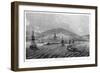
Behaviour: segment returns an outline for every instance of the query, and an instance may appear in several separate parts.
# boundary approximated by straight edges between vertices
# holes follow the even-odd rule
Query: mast
[[[64,46],[65,45],[64,42],[63,36],[61,40],[61,45]]]
[[[58,39],[57,38],[57,36],[55,32],[54,34],[54,40]]]
[[[36,44],[35,41],[34,31],[32,31],[31,42],[30,49],[35,50],[37,50],[38,49]]]

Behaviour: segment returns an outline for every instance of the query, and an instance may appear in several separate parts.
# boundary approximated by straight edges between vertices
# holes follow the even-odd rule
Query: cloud
[[[89,15],[85,14],[72,14],[62,13],[58,13],[54,14],[56,13],[51,13],[37,12],[29,12],[31,13],[26,13],[26,17],[29,22],[30,22],[30,26],[34,28],[31,29],[33,29],[40,32],[55,28],[60,28],[58,27],[63,28],[69,30],[77,34],[82,35],[89,34]]]

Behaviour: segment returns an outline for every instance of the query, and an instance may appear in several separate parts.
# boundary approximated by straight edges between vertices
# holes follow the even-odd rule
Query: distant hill
[[[64,38],[62,39],[67,40],[73,39],[76,40],[88,40],[89,39],[89,35],[80,36],[76,34],[73,32],[72,32],[69,30],[62,28],[53,28],[55,29],[51,29],[40,33],[41,32],[34,31],[35,39],[49,40],[51,40],[49,41],[53,40],[55,33],[58,39]],[[26,34],[27,38],[30,39],[31,37],[32,32],[31,31],[33,30],[32,27],[27,26],[26,29],[27,27]]]
[[[90,38],[89,34],[82,36],[82,38],[86,39],[84,40],[89,40],[89,36]]]
[[[44,32],[42,32],[42,33],[37,35],[36,38],[50,38],[54,36],[55,33],[57,36],[58,37],[62,38],[61,37],[68,39],[78,38],[81,37],[76,34],[72,32],[62,28],[54,28],[56,29],[51,29]]]

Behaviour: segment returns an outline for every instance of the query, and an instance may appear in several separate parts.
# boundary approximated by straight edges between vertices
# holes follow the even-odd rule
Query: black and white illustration
[[[78,57],[86,57],[90,56],[89,43],[90,36],[89,31],[89,16],[91,16],[87,13],[70,13],[64,12],[66,13],[54,12],[45,12],[25,11],[25,22],[26,24],[25,29],[26,27],[25,36],[25,41],[26,51],[25,49],[26,55],[26,59],[37,59],[54,58],[61,58]]]

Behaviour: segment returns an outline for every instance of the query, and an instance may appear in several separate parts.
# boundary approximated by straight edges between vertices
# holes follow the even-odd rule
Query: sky
[[[70,13],[60,13],[46,12],[27,12],[26,15],[26,25],[30,27],[30,30],[34,30],[36,32],[40,33],[50,29],[57,28],[62,28],[68,30],[77,34],[81,36],[81,35],[85,35],[89,34],[89,14],[76,14],[72,13],[74,14]]]

